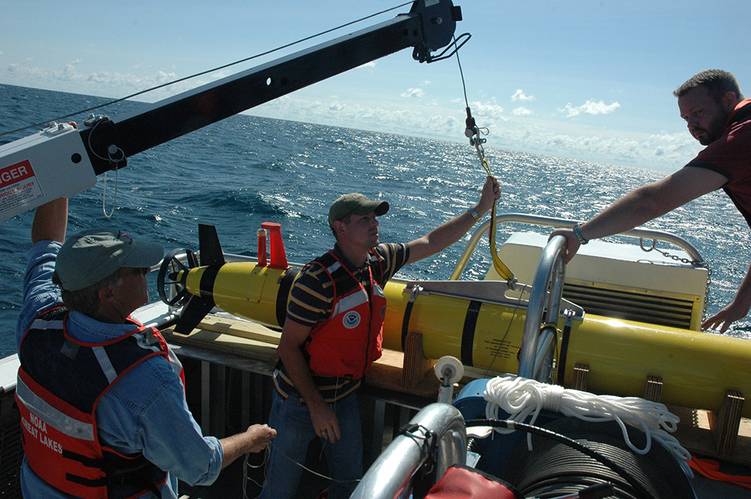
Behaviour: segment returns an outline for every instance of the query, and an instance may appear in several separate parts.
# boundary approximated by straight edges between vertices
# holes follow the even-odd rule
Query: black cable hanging
[[[28,129],[42,126],[54,121],[60,120],[109,106],[155,90],[159,89],[226,68],[279,51],[312,39],[352,25],[380,15],[412,4],[412,0],[380,11],[323,31],[314,34],[260,53],[222,65],[187,76],[133,93],[128,95],[108,102],[69,113],[11,130],[0,132],[0,137]]]

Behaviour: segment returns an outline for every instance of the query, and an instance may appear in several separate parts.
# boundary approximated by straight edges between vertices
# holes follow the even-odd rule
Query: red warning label
[[[0,220],[21,212],[25,206],[28,206],[43,195],[38,180],[29,160],[22,161],[5,167],[0,168]]]
[[[20,162],[1,169],[0,170],[0,188],[4,188],[34,176],[34,172],[28,159]]]

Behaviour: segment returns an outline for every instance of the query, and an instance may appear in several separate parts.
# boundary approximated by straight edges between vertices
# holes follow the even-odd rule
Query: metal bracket
[[[588,385],[588,377],[590,370],[588,364],[578,363],[574,365],[574,389],[582,391],[587,391]]]
[[[451,1],[439,0],[423,0],[414,2],[410,11],[410,15],[419,15],[419,25],[420,33],[414,48],[412,57],[419,62],[432,62],[431,52],[446,46],[451,42],[455,30],[456,22],[462,20],[461,8],[453,5]]]
[[[710,427],[714,436],[716,450],[719,456],[728,456],[732,455],[740,426],[741,417],[745,398],[741,392],[736,390],[728,390],[726,394],[718,415],[713,410],[710,414]]]
[[[646,382],[644,392],[644,398],[656,402],[660,402],[662,398],[662,394],[663,382],[662,377],[658,376],[648,376]]]

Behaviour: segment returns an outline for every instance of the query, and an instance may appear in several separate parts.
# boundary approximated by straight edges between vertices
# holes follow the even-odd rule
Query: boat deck
[[[187,386],[200,387],[200,400],[189,394],[189,403],[205,431],[221,436],[227,434],[227,423],[232,421],[232,400],[241,399],[242,419],[248,423],[265,422],[270,408],[270,376],[276,361],[275,349],[279,334],[258,324],[233,318],[212,316],[189,336],[171,334],[169,329],[164,332],[186,363],[186,372],[199,379],[190,379]],[[363,390],[362,403],[366,466],[374,460],[395,434],[420,408],[436,399],[438,385],[431,368],[422,379],[408,387],[403,383],[405,355],[400,352],[387,351],[369,373]],[[678,438],[693,451],[711,457],[716,454],[705,411],[682,410],[681,418],[688,423],[679,427]],[[243,463],[235,463],[213,487],[183,487],[189,497],[242,497]],[[735,485],[709,480],[697,475],[692,482],[699,498],[740,498],[750,496],[748,491]],[[751,469],[741,464],[751,459],[750,447],[751,437],[746,436],[739,439],[732,460],[724,459],[723,470],[729,473],[751,474]],[[305,472],[305,480],[300,490],[301,497],[315,497],[327,482]],[[254,497],[260,489],[252,480],[261,484],[263,477],[258,469],[248,468],[247,497]],[[320,459],[320,449],[312,445],[307,465],[325,474],[325,460]],[[240,375],[241,392],[258,394],[251,397],[235,396],[226,390],[236,384]],[[744,419],[742,431],[750,435],[749,420]],[[263,458],[254,455],[250,464],[260,464]],[[474,372],[469,375],[488,376],[485,372]],[[217,348],[205,348],[207,340]]]
[[[234,418],[227,416],[227,409],[232,409],[225,399],[232,394],[226,390],[234,384],[238,375],[247,379],[242,385],[244,391],[261,395],[252,397],[255,403],[243,405],[242,419],[249,424],[266,421],[270,404],[270,373],[275,364],[246,358],[235,354],[210,352],[200,348],[176,345],[176,350],[185,364],[188,375],[188,386],[200,386],[200,395],[197,401],[195,390],[190,390],[189,403],[204,431],[221,436],[240,430],[241,426],[231,429],[226,423]],[[423,406],[433,400],[366,385],[362,395],[362,409],[366,447],[365,464],[370,464],[393,438],[398,430]],[[186,498],[221,499],[228,497],[243,497],[243,481],[246,487],[246,496],[252,498],[259,494],[263,476],[262,469],[248,467],[245,476],[243,470],[245,463],[239,460],[221,473],[216,483],[209,487],[191,487],[183,483],[180,489]],[[749,491],[735,485],[719,482],[696,476],[692,481],[698,499],[712,499],[717,498],[740,499],[749,497]],[[298,496],[302,499],[314,499],[326,486],[326,481],[309,473],[304,473]],[[320,473],[327,474],[325,459],[320,459],[320,446],[314,443],[309,450],[306,465]],[[738,465],[723,465],[723,470],[729,473],[751,474],[751,469]],[[251,466],[262,465],[264,455],[253,455],[248,462]],[[198,375],[200,380],[192,379]]]
[[[249,424],[266,422],[270,408],[272,388],[270,376],[276,362],[275,348],[280,334],[254,323],[221,316],[212,316],[189,336],[173,335],[167,327],[164,332],[185,366],[188,405],[205,433],[223,437],[244,430]],[[366,466],[373,462],[402,426],[412,418],[418,410],[436,399],[438,385],[428,362],[407,373],[403,368],[405,361],[415,363],[409,354],[387,351],[369,373],[361,396]],[[19,497],[17,478],[20,461],[20,438],[13,394],[18,363],[17,355],[0,360],[0,419],[2,423],[2,454],[0,462],[0,496]],[[248,467],[247,480],[243,480],[244,462],[239,460],[221,474],[217,482],[209,487],[191,487],[186,484],[181,485],[181,493],[188,498],[210,498],[243,497],[243,482],[247,497],[256,497],[263,479],[262,469]],[[736,486],[697,477],[692,481],[699,498],[736,498],[749,497],[749,491]],[[701,445],[710,456],[714,447],[709,431],[702,428],[702,419],[690,415],[691,425],[683,425],[678,436],[692,450]],[[750,467],[728,462],[751,460],[747,437],[743,437],[731,460],[723,459],[723,472],[751,475]],[[326,485],[326,481],[305,472],[299,498],[316,497]],[[307,465],[321,473],[327,473],[325,460],[321,458],[320,450],[314,443],[309,450]],[[255,467],[263,463],[264,454],[250,456],[249,463]],[[469,371],[469,375],[486,376],[490,373]],[[748,431],[748,420],[744,420],[742,431]]]

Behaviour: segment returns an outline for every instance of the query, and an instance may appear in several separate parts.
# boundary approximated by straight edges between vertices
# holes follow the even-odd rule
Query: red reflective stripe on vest
[[[305,347],[309,357],[309,366],[314,375],[331,377],[338,376],[350,376],[356,379],[362,378],[369,365],[382,355],[383,328],[386,306],[386,300],[380,287],[372,276],[372,270],[368,267],[371,292],[369,297],[365,288],[341,261],[332,253],[334,257],[358,285],[356,289],[344,296],[335,295],[332,305],[332,316],[327,320],[315,326],[310,333],[310,340]]]

